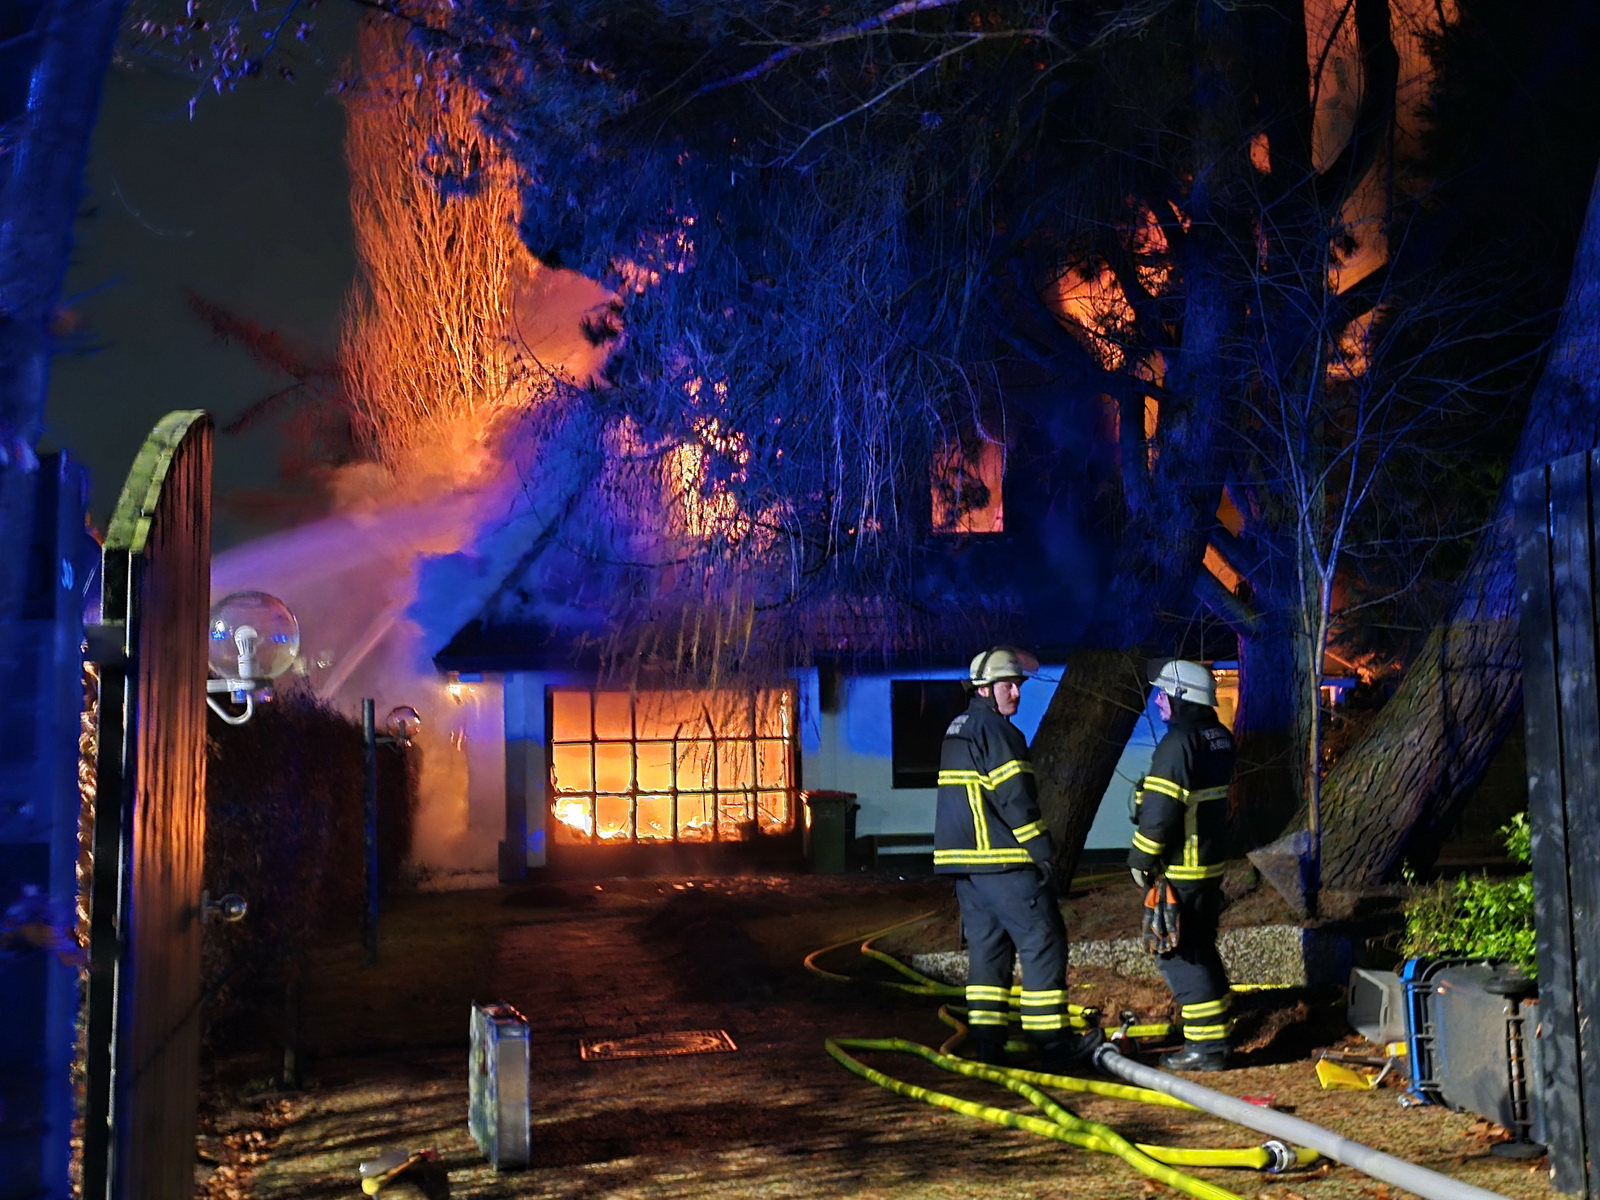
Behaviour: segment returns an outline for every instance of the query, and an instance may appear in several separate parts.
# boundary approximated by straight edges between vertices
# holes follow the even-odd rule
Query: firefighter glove
[[[1180,937],[1180,922],[1178,898],[1170,883],[1158,878],[1145,895],[1143,919],[1143,940],[1147,952],[1158,955],[1169,954],[1178,948]]]

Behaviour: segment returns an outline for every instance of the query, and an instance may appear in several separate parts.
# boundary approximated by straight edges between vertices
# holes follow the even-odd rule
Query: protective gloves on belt
[[[1158,955],[1170,954],[1178,948],[1181,936],[1179,900],[1173,888],[1165,879],[1155,878],[1145,896],[1142,926],[1143,940],[1146,951]]]

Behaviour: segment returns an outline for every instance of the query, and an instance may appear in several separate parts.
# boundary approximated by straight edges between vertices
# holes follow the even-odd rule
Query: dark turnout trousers
[[[993,1046],[1005,1042],[1014,957],[1022,965],[1021,1024],[1027,1039],[1046,1048],[1069,1036],[1066,984],[1067,938],[1059,906],[1043,885],[1038,872],[1031,868],[958,876],[955,885],[970,962],[966,994],[970,1032],[977,1044]]]
[[[1232,1030],[1230,985],[1217,947],[1218,925],[1222,904],[1220,884],[1208,882],[1193,886],[1173,885],[1179,901],[1180,941],[1176,950],[1159,958],[1161,971],[1180,1008],[1185,1045],[1208,1052],[1229,1050]]]

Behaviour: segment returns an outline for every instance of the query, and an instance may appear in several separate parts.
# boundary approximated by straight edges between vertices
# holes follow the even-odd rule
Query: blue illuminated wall
[[[857,795],[856,835],[925,835],[932,840],[935,788],[893,788],[891,686],[895,679],[961,679],[964,672],[955,668],[851,675],[841,680],[825,707],[816,669],[796,672],[799,707],[799,782],[802,789],[846,791]],[[577,672],[514,672],[505,676],[506,837],[501,849],[501,875],[508,880],[546,864],[548,761],[545,692],[549,686],[587,686],[592,678]],[[1128,811],[1133,783],[1144,773],[1161,726],[1152,706],[1145,714],[1123,754],[1085,844],[1091,851],[1126,847],[1132,832]],[[1042,678],[1024,686],[1016,723],[1031,742],[1064,669],[1060,665],[1046,665]]]
[[[857,794],[857,836],[932,834],[936,789],[893,788],[890,686],[895,679],[962,679],[965,672],[955,669],[853,675],[841,681],[835,712],[822,712],[816,702],[815,672],[810,672],[810,691],[802,689],[802,786],[811,789],[833,789]],[[1143,774],[1161,727],[1152,706],[1140,722],[1118,766],[1118,773],[1106,793],[1085,846],[1089,849],[1125,848],[1133,830],[1126,813],[1133,782]],[[1041,678],[1024,685],[1015,723],[1031,743],[1065,668],[1059,665],[1044,665]]]

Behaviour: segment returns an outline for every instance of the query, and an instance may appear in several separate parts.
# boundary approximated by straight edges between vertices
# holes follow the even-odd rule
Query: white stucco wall
[[[802,703],[802,715],[814,728],[802,742],[802,786],[851,792],[858,796],[857,836],[892,834],[932,834],[936,789],[893,788],[890,686],[894,680],[965,678],[962,669],[945,670],[909,671],[851,676],[840,685],[837,711],[826,713]],[[1118,773],[1106,793],[1086,843],[1088,849],[1126,848],[1133,830],[1126,812],[1134,781],[1144,773],[1160,726],[1152,706],[1141,720],[1118,766]],[[1065,670],[1060,664],[1045,664],[1039,678],[1024,686],[1014,722],[1031,742]]]
[[[816,669],[797,672],[798,710],[799,784],[802,789],[847,791],[857,795],[857,835],[932,835],[936,789],[893,788],[891,705],[891,682],[909,679],[961,679],[963,671],[953,670],[903,671],[846,676],[825,711]],[[513,831],[520,848],[508,841],[503,850],[508,864],[521,854],[529,867],[545,866],[548,763],[545,693],[548,686],[585,686],[590,678],[578,673],[525,672],[508,674],[504,682],[505,744],[505,784],[508,809],[527,813],[527,829]],[[1127,812],[1133,782],[1143,774],[1161,726],[1152,707],[1145,713],[1123,755],[1087,838],[1088,849],[1126,848],[1133,831]],[[1032,741],[1064,669],[1059,665],[1045,665],[1042,678],[1025,685],[1015,723]]]

